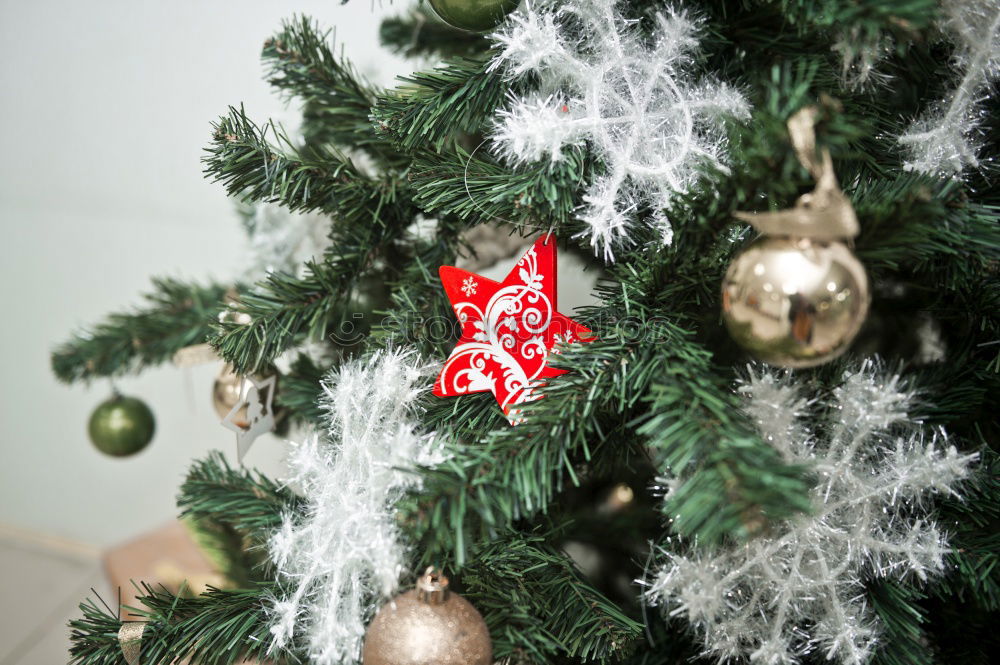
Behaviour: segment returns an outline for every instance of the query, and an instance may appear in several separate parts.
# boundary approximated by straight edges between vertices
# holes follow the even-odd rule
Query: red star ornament
[[[517,405],[543,397],[539,389],[546,379],[566,372],[548,367],[548,357],[556,343],[592,341],[593,337],[589,329],[556,311],[556,238],[550,234],[539,238],[521,258],[501,283],[451,266],[442,266],[439,271],[442,283],[462,328],[461,338],[447,360],[435,383],[434,394],[442,398],[481,392],[492,392],[513,426],[522,421]]]

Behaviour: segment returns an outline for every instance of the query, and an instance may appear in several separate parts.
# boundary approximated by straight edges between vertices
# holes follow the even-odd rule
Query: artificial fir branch
[[[426,4],[420,4],[409,12],[399,16],[386,18],[381,24],[379,34],[381,44],[396,53],[406,57],[441,56],[445,57],[471,55],[485,51],[490,46],[481,34],[467,31],[452,27],[440,20]]]
[[[170,360],[176,352],[188,346],[206,342],[218,314],[226,305],[222,302],[231,287],[218,284],[201,285],[168,278],[153,279],[153,291],[145,295],[146,305],[133,311],[109,315],[106,320],[86,330],[76,333],[72,339],[56,348],[51,355],[52,370],[59,379],[68,383],[102,377],[114,377],[137,372]]]
[[[475,553],[474,560],[462,570],[461,580],[491,628],[495,659],[513,658],[518,663],[546,664],[557,654],[585,662],[614,663],[624,654],[629,652],[642,634],[642,626],[605,598],[584,580],[572,562],[548,543],[546,535],[508,531]]]
[[[220,452],[213,452],[206,458],[193,464],[180,490],[177,501],[182,517],[221,522],[250,536],[258,543],[264,543],[274,529],[278,527],[284,514],[294,511],[301,506],[302,499],[289,490],[257,472],[241,469],[233,469]]]
[[[614,410],[636,400],[624,382],[659,361],[646,354],[639,356],[612,341],[602,340],[589,344],[587,356],[573,366],[575,371],[549,383],[545,399],[529,404],[527,421],[517,427],[496,427],[504,420],[495,410],[486,410],[487,400],[463,398],[430,404],[426,420],[447,431],[457,441],[479,438],[477,446],[456,446],[448,460],[425,473],[425,493],[415,499],[407,512],[410,531],[420,540],[427,557],[450,556],[461,566],[467,561],[469,548],[482,537],[488,539],[511,522],[546,510],[564,483],[576,484],[577,465],[590,457],[595,447],[621,444],[615,434],[626,425],[627,412]],[[636,373],[627,376],[622,370],[624,356],[628,358]],[[475,410],[477,417],[470,417],[468,410]]]
[[[102,601],[89,597],[79,605],[82,616],[69,622],[71,646],[69,652],[71,665],[118,665],[122,659],[121,646],[117,636],[123,622],[117,614],[102,606]]]
[[[579,202],[577,190],[586,180],[590,161],[582,151],[570,150],[561,162],[554,164],[537,164],[521,167],[501,166],[487,154],[471,154],[458,147],[454,151],[441,154],[423,153],[415,157],[410,178],[416,191],[415,201],[428,212],[454,215],[471,223],[500,220],[517,226],[524,232],[559,231],[573,233],[580,225],[573,217]]]
[[[851,194],[858,213],[866,222],[857,241],[859,253],[876,277],[886,270],[924,275],[949,292],[962,292],[977,284],[982,276],[1000,257],[1000,207],[968,201],[960,185],[952,181],[943,182],[918,175],[905,175],[894,179],[862,181]]]
[[[942,500],[939,509],[942,519],[952,530],[954,547],[949,556],[949,572],[933,593],[943,599],[954,597],[989,612],[1000,612],[1000,500],[1000,459],[995,451],[984,447],[982,454],[982,469],[965,486],[963,500]]]
[[[926,622],[925,611],[919,606],[919,601],[925,597],[924,593],[891,580],[879,580],[870,585],[867,592],[872,608],[881,621],[885,630],[891,637],[876,652],[872,661],[873,665],[933,665],[935,656],[926,646],[926,638],[922,624]]]
[[[302,149],[296,148],[286,134],[272,122],[260,127],[248,118],[244,110],[231,107],[228,114],[213,124],[213,138],[203,159],[206,176],[224,184],[229,194],[246,200],[278,203],[293,211],[324,211],[341,221],[379,225],[383,214],[392,214],[394,207],[403,204],[397,196],[402,187],[387,174],[381,181],[363,174],[351,160],[331,146],[312,146]],[[402,208],[399,213],[411,212]]]
[[[182,598],[162,589],[143,584],[143,595],[138,599],[143,608],[125,608],[126,620],[141,620],[146,622],[142,643],[142,662],[148,665],[166,665],[185,659],[200,665],[234,665],[244,658],[264,657],[269,637],[269,623],[263,600],[275,591],[274,584],[261,584],[248,589],[228,590],[212,590],[195,598]],[[118,634],[122,621],[116,614],[98,606],[95,601],[89,600],[80,605],[84,617],[70,621],[72,647],[70,651],[72,665],[119,665],[123,660]],[[290,655],[269,659],[276,663],[291,662]]]
[[[251,323],[223,322],[213,343],[221,355],[241,372],[259,370],[295,342],[302,339],[321,339],[332,324],[355,313],[349,302],[360,278],[371,270],[417,212],[410,202],[407,186],[388,173],[378,178],[363,175],[350,161],[329,147],[312,147],[303,152],[293,148],[287,138],[273,124],[260,128],[247,118],[243,111],[234,109],[216,125],[215,140],[205,159],[207,173],[224,182],[230,193],[248,200],[279,202],[292,210],[321,210],[332,215],[331,245],[322,260],[308,263],[303,277],[273,272],[252,291],[240,295],[237,309],[251,316]],[[272,145],[269,134],[282,146]]]
[[[557,364],[573,371],[550,381],[545,399],[525,405],[527,420],[515,428],[495,428],[496,415],[486,410],[486,400],[461,399],[468,405],[441,405],[429,410],[427,420],[463,441],[492,426],[478,446],[456,448],[449,460],[426,473],[425,493],[410,509],[411,528],[430,558],[444,552],[464,564],[471,544],[516,520],[547,511],[560,490],[579,483],[578,471],[605,447],[614,447],[619,458],[627,459],[629,449],[649,445],[671,472],[681,479],[679,491],[667,506],[676,530],[714,541],[729,533],[745,534],[762,528],[765,519],[783,517],[805,506],[805,485],[799,469],[783,465],[772,449],[750,434],[724,390],[704,378],[710,357],[676,325],[652,318],[632,321],[651,336],[642,343],[627,339],[622,329],[595,329],[599,339],[580,348],[568,347]],[[649,410],[639,408],[649,401]],[[480,415],[470,417],[472,408]]]
[[[439,221],[437,236],[430,240],[414,239],[412,256],[408,264],[402,268],[394,284],[387,312],[364,345],[370,350],[402,344],[412,345],[425,357],[445,358],[455,338],[453,330],[444,330],[441,324],[452,321],[453,312],[446,298],[442,298],[436,274],[440,266],[454,264],[457,252],[458,238],[457,225],[449,224],[448,217]]]
[[[139,601],[148,608],[152,620],[163,617],[169,627],[143,651],[143,662],[152,665],[165,665],[185,657],[200,665],[232,665],[248,658],[265,658],[270,625],[270,618],[262,601],[274,593],[277,586],[273,583],[264,583],[246,589],[224,590],[211,590],[193,599],[178,598],[164,591],[147,587],[147,595]],[[291,660],[288,654],[267,657],[279,663]]]
[[[488,71],[488,58],[460,58],[448,62],[429,72],[418,73],[401,79],[403,85],[383,93],[372,110],[372,118],[378,133],[386,136],[402,149],[407,151],[436,149],[462,133],[475,134],[490,124],[494,110],[502,101],[510,86],[500,77]]]
[[[188,533],[195,544],[212,566],[214,572],[224,580],[219,586],[225,588],[244,588],[255,582],[267,582],[268,574],[263,565],[264,561],[260,548],[254,546],[250,537],[222,521],[189,518],[183,521]]]
[[[309,263],[302,278],[280,273],[272,273],[253,290],[240,296],[237,305],[238,311],[250,315],[251,321],[247,323],[229,321],[218,324],[215,336],[210,340],[221,356],[240,372],[255,372],[270,364],[272,360],[296,341],[307,338],[322,339],[335,313],[344,311],[343,306],[352,283],[350,279],[320,263]]]
[[[809,508],[804,493],[807,486],[803,478],[804,469],[780,463],[778,455],[755,435],[738,412],[736,403],[724,388],[710,379],[710,355],[685,342],[676,330],[666,329],[665,346],[678,350],[651,383],[648,395],[649,412],[641,417],[639,432],[648,437],[650,446],[661,461],[663,471],[680,479],[664,504],[664,513],[670,517],[672,531],[698,537],[705,543],[717,543],[726,535],[748,536],[759,532],[770,521],[777,521]]]
[[[298,98],[305,106],[303,133],[308,140],[321,137],[324,142],[347,148],[361,149],[384,166],[400,165],[402,157],[371,131],[369,119],[370,110],[377,93],[373,87],[361,78],[348,61],[336,55],[328,31],[323,31],[311,20],[303,16],[285,22],[281,31],[265,43],[262,54],[269,82],[288,96]]]
[[[281,386],[276,396],[276,400],[280,407],[287,410],[292,417],[301,423],[309,425],[319,425],[322,414],[322,410],[319,404],[319,398],[322,393],[320,385],[323,376],[329,368],[322,368],[312,359],[304,354],[300,354],[291,365],[290,370],[281,377]]]
[[[803,477],[797,468],[779,464],[736,414],[726,387],[743,358],[718,326],[718,285],[727,262],[754,235],[731,218],[734,210],[784,209],[813,185],[787,141],[786,119],[805,104],[822,105],[816,139],[833,154],[838,176],[863,221],[856,249],[878,286],[869,323],[878,342],[854,347],[859,356],[881,349],[912,360],[900,337],[913,337],[917,312],[936,325],[947,362],[912,361],[909,367],[925,391],[923,417],[949,426],[957,442],[981,442],[987,473],[968,484],[964,499],[938,502],[940,523],[951,532],[950,571],[922,596],[909,581],[867,587],[868,601],[887,628],[875,657],[880,665],[923,665],[934,654],[948,662],[987,663],[990,613],[1000,606],[995,458],[1000,388],[999,180],[995,176],[997,102],[983,102],[983,170],[951,184],[900,173],[903,158],[893,140],[923,107],[952,88],[951,50],[931,32],[937,5],[929,0],[705,1],[697,4],[705,25],[698,64],[739,86],[754,107],[749,122],[729,124],[730,174],[711,173],[673,201],[669,212],[676,232],[670,249],[656,250],[656,237],[640,234],[597,292],[602,302],[583,314],[600,341],[565,353],[559,363],[572,372],[552,381],[545,398],[526,409],[533,421],[511,429],[488,395],[422,400],[418,426],[450,441],[451,460],[422,472],[425,489],[405,499],[401,519],[419,561],[465,565],[460,575],[492,624],[498,652],[516,663],[574,663],[610,659],[633,665],[672,665],[695,656],[679,619],[649,627],[653,642],[637,641],[634,620],[580,579],[549,535],[539,541],[532,528],[552,522],[568,533],[608,534],[581,520],[571,528],[565,522],[594,509],[578,498],[594,480],[655,471],[675,473],[666,513],[672,530],[698,536],[699,545],[760,531],[802,506]],[[330,215],[331,250],[297,275],[273,274],[255,287],[241,289],[238,308],[251,315],[251,324],[223,323],[214,343],[241,370],[259,369],[306,340],[327,339],[341,321],[373,308],[360,302],[366,280],[387,283],[392,291],[387,320],[344,357],[395,345],[415,347],[425,360],[445,358],[452,338],[430,331],[434,320],[454,321],[437,281],[437,266],[454,263],[460,232],[471,225],[508,220],[522,233],[554,230],[565,240],[582,229],[574,215],[600,161],[590,145],[573,146],[558,163],[510,168],[497,163],[477,135],[490,127],[510,85],[483,70],[492,42],[424,20],[421,11],[383,24],[382,40],[403,52],[453,58],[385,93],[365,84],[314,23],[294,18],[265,46],[263,56],[273,86],[304,103],[303,146],[268,124],[260,128],[234,109],[220,123],[205,160],[207,172],[237,197]],[[166,360],[177,347],[203,340],[222,305],[223,288],[179,285],[134,315],[118,315],[54,353],[53,368],[67,382],[132,371]],[[150,664],[193,654],[194,662],[228,664],[247,646],[251,656],[271,640],[261,608],[273,585],[186,601],[150,591]],[[181,493],[182,509],[259,542],[281,514],[300,515],[300,499],[264,479],[211,458],[195,466]],[[118,663],[117,619],[91,606],[74,625],[74,662],[86,665]],[[277,396],[299,421],[317,422],[317,379],[326,368],[301,357]],[[648,37],[660,0],[622,0],[621,12]],[[640,518],[613,531],[623,541],[668,529],[648,506]],[[852,57],[877,59],[868,87],[848,85],[844,70]],[[834,385],[846,364],[839,362],[801,375],[816,386]],[[614,323],[629,320],[645,326],[657,338],[639,341]],[[185,288],[204,297],[192,308],[171,309],[185,300]],[[434,230],[419,237],[408,230],[432,215]],[[633,213],[642,219],[661,211],[642,205]]]
[[[302,277],[281,273],[271,273],[253,289],[239,296],[235,309],[250,316],[251,322],[225,321],[216,326],[217,334],[210,340],[222,357],[242,372],[260,371],[293,344],[309,340],[319,341],[331,334],[333,342],[356,343],[355,337],[369,322],[372,308],[378,305],[382,290],[363,279],[373,272],[376,262],[387,277],[398,267],[394,242],[404,230],[400,226],[390,227],[391,217],[387,217],[387,225],[338,224],[331,231],[332,245],[322,262],[308,262]],[[343,340],[336,336],[343,324],[354,328],[349,339]]]
[[[841,29],[848,26],[859,36],[872,34],[882,31],[891,31],[898,35],[912,38],[932,25],[938,12],[938,3],[933,0],[855,0],[851,2],[840,2],[833,0],[781,0],[777,3],[769,0],[758,4],[778,5],[788,23],[802,30],[815,28],[828,29]]]

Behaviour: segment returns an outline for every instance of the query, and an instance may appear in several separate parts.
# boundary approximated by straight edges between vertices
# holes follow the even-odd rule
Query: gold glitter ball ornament
[[[245,385],[246,377],[235,372],[232,366],[228,363],[223,365],[213,384],[212,393],[213,408],[221,419],[225,419],[236,405],[242,401],[245,394]],[[245,404],[233,417],[233,423],[240,427],[245,428],[250,427],[249,404]],[[253,375],[253,378],[262,382],[266,377],[262,375]],[[277,410],[276,416],[281,417],[281,411]]]
[[[732,337],[744,348],[760,359],[774,365],[796,368],[813,366],[827,362],[845,351],[864,323],[870,300],[869,285],[863,266],[848,247],[840,241],[783,236],[762,236],[734,259],[727,272],[722,289],[723,318]]]
[[[492,644],[487,627],[480,613],[464,598],[448,590],[448,579],[430,567],[414,589],[393,598],[380,609],[366,631],[363,649],[363,665],[492,665]]]

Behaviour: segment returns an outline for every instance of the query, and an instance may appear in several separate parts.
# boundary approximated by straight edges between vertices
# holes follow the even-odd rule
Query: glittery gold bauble
[[[379,611],[367,629],[363,650],[363,665],[490,665],[492,661],[492,646],[487,627],[481,615],[471,604],[460,596],[448,591],[448,579],[429,568],[415,589],[404,593],[387,602]]]
[[[225,363],[213,384],[212,396],[214,409],[220,418],[226,418],[234,406],[242,400],[242,393],[244,377],[234,372],[233,367]],[[233,423],[240,427],[245,428],[249,426],[248,417],[249,404],[239,410],[233,419]],[[265,377],[254,377],[260,379]]]
[[[843,353],[861,328],[867,314],[870,298],[868,282],[863,266],[846,245],[839,241],[783,236],[762,236],[732,261],[722,286],[723,317],[731,335],[743,347],[757,357],[771,364],[788,367],[809,367],[829,361]]]

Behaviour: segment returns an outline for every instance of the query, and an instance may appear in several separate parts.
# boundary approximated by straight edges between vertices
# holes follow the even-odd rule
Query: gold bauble
[[[213,385],[212,397],[214,409],[221,419],[225,419],[235,405],[241,401],[244,377],[236,373],[232,365],[225,363],[221,369]],[[234,303],[219,312],[218,319],[220,323],[236,323],[242,325],[247,325],[253,320],[247,313],[236,311]],[[248,427],[247,406],[244,406],[236,415],[232,422],[238,426],[244,428]],[[236,295],[234,291],[226,296],[231,301],[236,301]]]
[[[870,297],[868,282],[863,266],[846,245],[838,241],[785,236],[762,236],[736,257],[728,269],[722,288],[723,317],[731,335],[745,349],[765,362],[786,367],[810,367],[827,362],[844,352],[863,324],[869,307]]]
[[[244,376],[236,373],[231,365],[225,363],[213,384],[212,397],[214,409],[221,419],[226,418],[234,406],[242,401],[243,393]],[[233,423],[242,428],[247,428],[249,425],[247,412],[250,405],[246,404],[235,415]],[[259,380],[265,377],[254,377]]]
[[[416,588],[393,598],[380,609],[366,631],[363,650],[363,665],[490,665],[492,661],[492,645],[487,627],[481,615],[468,601],[448,590],[448,579],[429,568]]]

